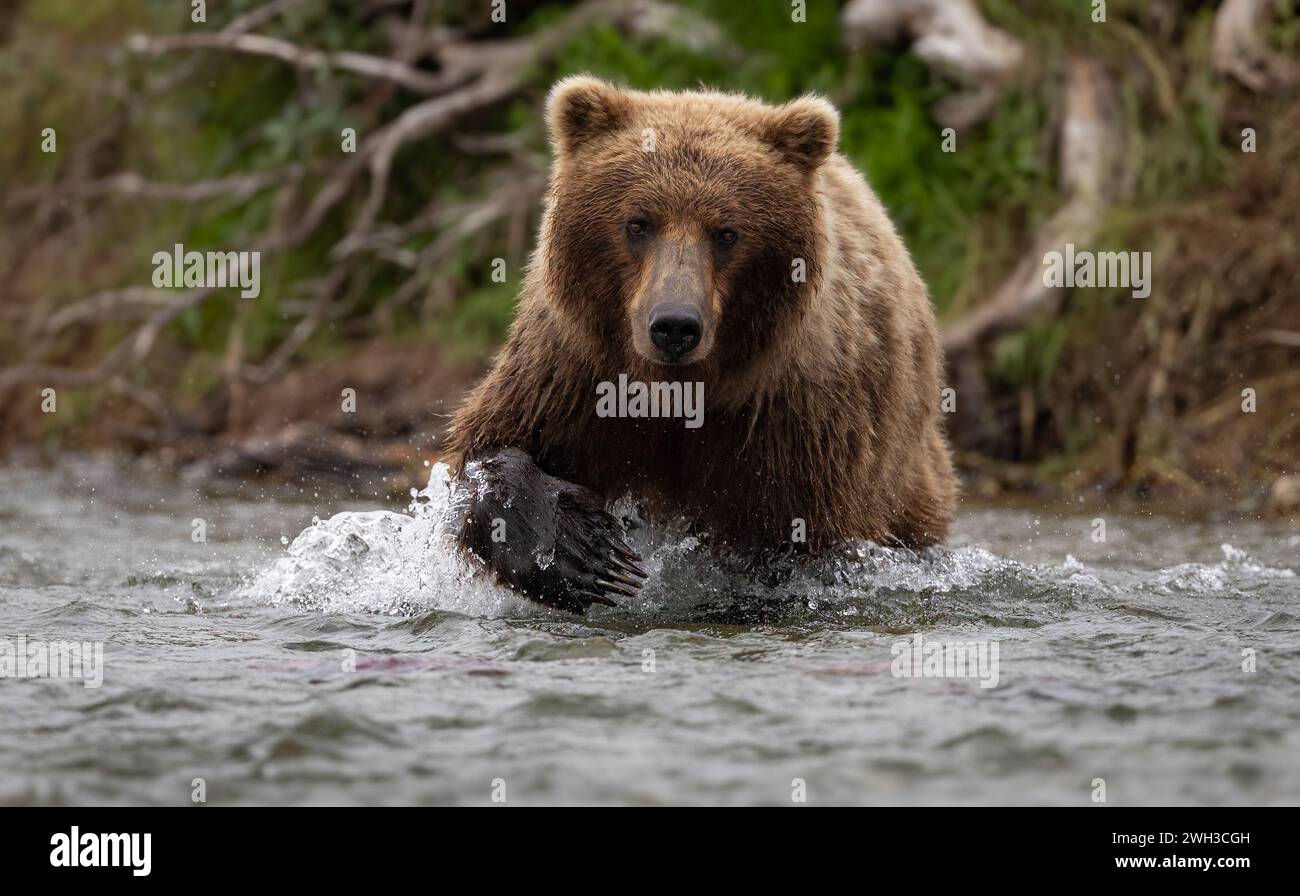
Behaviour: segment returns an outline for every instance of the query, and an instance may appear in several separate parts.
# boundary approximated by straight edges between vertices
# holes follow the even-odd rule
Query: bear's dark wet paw
[[[614,606],[616,596],[632,597],[648,575],[639,565],[640,557],[627,545],[621,525],[604,507],[598,496],[586,488],[552,477],[540,470],[526,453],[510,448],[477,463],[470,477],[472,491],[459,541],[505,584],[544,604],[582,615],[593,603]]]
[[[580,603],[582,611],[592,603],[614,606],[613,596],[633,597],[648,575],[640,565],[641,557],[627,545],[621,524],[601,506],[595,495],[577,486],[568,486],[557,495],[555,550],[553,568],[542,572],[552,574],[546,584],[567,604]]]

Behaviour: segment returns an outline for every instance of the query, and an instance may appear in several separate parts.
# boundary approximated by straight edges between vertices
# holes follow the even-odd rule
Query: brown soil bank
[[[1300,305],[1300,104],[1293,102],[1280,108],[1269,129],[1271,147],[1243,155],[1226,186],[1173,209],[1154,208],[1122,225],[1154,250],[1151,296],[1137,300],[1124,291],[1091,301],[1076,289],[1058,315],[1032,329],[1063,320],[1067,326],[1051,376],[1013,389],[984,373],[994,362],[987,351],[967,409],[959,403],[954,436],[973,490],[990,496],[1006,490],[1063,495],[1123,495],[1152,504],[1287,513],[1300,507],[1300,502]],[[1225,127],[1233,135],[1259,119],[1260,105],[1243,104]]]

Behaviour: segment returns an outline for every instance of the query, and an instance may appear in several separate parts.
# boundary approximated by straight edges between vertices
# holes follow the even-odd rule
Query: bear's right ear
[[[631,108],[630,98],[622,91],[603,81],[587,75],[574,75],[561,80],[552,89],[545,104],[551,142],[558,155],[569,154],[593,138],[616,129],[626,120]]]
[[[817,168],[834,152],[839,136],[839,115],[834,106],[826,100],[816,95],[806,95],[773,110],[760,135],[789,161],[809,170]]]

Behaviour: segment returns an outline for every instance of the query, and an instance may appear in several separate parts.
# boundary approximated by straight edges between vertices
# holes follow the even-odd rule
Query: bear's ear
[[[776,109],[762,131],[762,138],[793,163],[810,170],[820,167],[836,148],[839,134],[839,114],[832,104],[819,96],[808,95],[792,101]]]
[[[631,108],[630,98],[622,91],[612,85],[588,75],[574,75],[559,81],[552,89],[547,100],[547,119],[551,142],[558,155],[569,154],[593,138],[616,129],[626,120]]]

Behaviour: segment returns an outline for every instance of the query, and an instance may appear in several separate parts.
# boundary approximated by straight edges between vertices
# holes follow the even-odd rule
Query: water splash
[[[838,623],[900,629],[939,623],[991,622],[1018,627],[1043,625],[1078,605],[1144,592],[1156,599],[1171,592],[1239,592],[1260,582],[1296,576],[1292,570],[1269,568],[1253,561],[1245,552],[1224,544],[1222,563],[1186,564],[1161,569],[1141,583],[1119,576],[1105,567],[1090,567],[1068,553],[1057,565],[1045,566],[1003,558],[981,546],[937,547],[917,552],[857,542],[812,559],[776,558],[758,566],[712,553],[681,522],[649,526],[626,498],[611,508],[626,524],[630,544],[642,555],[649,578],[635,597],[622,599],[618,608],[593,608],[592,621],[765,624]],[[497,584],[462,555],[455,545],[454,529],[463,515],[465,494],[443,463],[433,466],[427,487],[413,493],[408,512],[346,512],[315,522],[295,538],[281,558],[242,589],[245,596],[274,605],[295,604],[332,613],[353,612],[411,615],[441,609],[482,617],[543,615],[549,612]]]
[[[242,589],[245,596],[275,604],[297,604],[329,612],[361,612],[406,615],[433,610],[451,610],[469,615],[500,616],[527,605],[508,590],[496,585],[469,564],[456,548],[452,523],[460,518],[464,496],[444,463],[433,467],[427,487],[413,494],[407,515],[390,511],[342,512],[324,520],[317,520],[295,538],[281,558]]]
[[[1240,595],[1242,591],[1271,580],[1296,578],[1296,571],[1285,568],[1275,568],[1255,562],[1246,551],[1225,543],[1220,546],[1224,559],[1216,564],[1186,563],[1160,570],[1155,577],[1154,590],[1160,594],[1183,592],[1195,594],[1231,593]]]
[[[778,559],[759,568],[712,555],[681,523],[649,527],[626,499],[612,508],[628,526],[630,544],[641,554],[650,577],[641,591],[612,610],[593,610],[608,619],[670,619],[707,622],[796,622],[802,619],[853,618],[857,624],[905,625],[962,609],[964,596],[988,592],[998,577],[1011,584],[1032,581],[1037,573],[1026,566],[1001,559],[981,548],[933,549],[919,553],[860,543],[808,562]],[[491,581],[456,550],[453,527],[461,519],[465,494],[443,463],[432,467],[428,486],[414,493],[407,514],[388,511],[346,512],[316,521],[293,540],[283,557],[241,589],[244,597],[275,605],[298,605],[332,613],[358,612],[407,615],[442,609],[491,618],[547,612]]]

